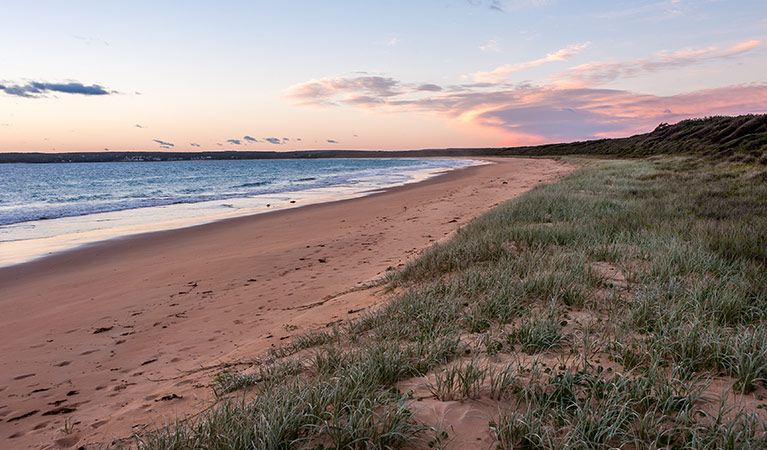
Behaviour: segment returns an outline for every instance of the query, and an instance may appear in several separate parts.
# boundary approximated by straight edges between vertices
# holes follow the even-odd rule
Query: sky
[[[73,152],[143,150],[195,151],[213,150],[398,149],[516,146],[626,136],[650,131],[662,122],[672,123],[693,117],[767,112],[767,1],[678,0],[658,1],[521,0],[293,1],[44,1],[0,0],[0,152]]]

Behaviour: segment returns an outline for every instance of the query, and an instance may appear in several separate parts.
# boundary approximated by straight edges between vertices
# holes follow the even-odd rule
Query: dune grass
[[[429,391],[440,401],[471,401],[482,397],[498,402],[498,413],[487,428],[501,449],[522,448],[765,448],[767,444],[766,385],[767,373],[767,170],[762,165],[664,157],[642,160],[586,161],[583,168],[558,182],[540,187],[497,207],[463,227],[451,241],[431,247],[403,269],[388,272],[385,282],[393,290],[392,299],[379,309],[328,331],[312,332],[269,354],[271,361],[251,374],[219,374],[213,385],[221,397],[217,405],[192,419],[138,436],[133,444],[142,449],[297,448],[335,448],[362,449],[451,447],[446,424],[420,424],[408,409],[413,400],[395,388],[399,380],[430,375]],[[253,395],[227,396],[227,392],[247,387]],[[508,356],[514,360],[500,367],[487,361]]]

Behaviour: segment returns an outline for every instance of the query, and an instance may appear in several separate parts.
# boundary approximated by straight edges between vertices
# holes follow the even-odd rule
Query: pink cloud
[[[759,47],[762,43],[757,40],[749,40],[725,49],[720,49],[714,46],[701,49],[687,49],[671,52],[665,50],[648,57],[625,61],[597,62],[584,64],[570,68],[567,72],[554,77],[560,85],[573,86],[590,86],[604,84],[617,79],[634,77],[644,73],[652,73],[701,64],[712,61],[729,59],[749,52]]]
[[[384,98],[398,95],[401,87],[400,82],[391,78],[374,76],[351,78],[329,78],[302,83],[291,87],[288,91],[288,96],[299,101],[300,104],[311,104],[330,105],[334,104],[330,99],[338,94],[345,93],[352,97],[357,97],[361,94]]]
[[[500,52],[500,46],[498,40],[494,39],[490,39],[486,44],[478,46],[483,52]]]
[[[555,78],[555,83],[547,85],[511,84],[505,81],[509,73],[553,61],[568,59],[587,45],[573,46],[537,60],[497,69],[474,77],[479,81],[472,84],[441,86],[433,84],[407,83],[388,77],[331,78],[314,80],[291,87],[287,94],[300,105],[340,106],[344,105],[369,111],[410,112],[446,118],[460,128],[486,137],[492,135],[505,145],[521,145],[630,135],[651,130],[661,122],[675,122],[681,119],[713,115],[733,115],[749,113],[767,113],[767,83],[762,82],[699,90],[675,95],[663,96],[597,87],[612,80],[738,57],[762,46],[759,40],[750,40],[725,48],[712,47],[659,52],[649,57],[623,62],[598,62],[577,66]]]
[[[591,43],[587,42],[570,46],[548,54],[544,57],[531,61],[514,64],[507,64],[496,68],[488,72],[478,72],[471,74],[474,80],[478,82],[497,83],[507,79],[512,73],[533,68],[547,63],[567,60],[579,53],[588,47]]]
[[[426,83],[406,84],[392,78],[376,76],[367,76],[365,77],[346,78],[340,77],[315,80],[295,85],[288,89],[287,95],[301,105],[333,106],[343,103],[352,104],[375,104],[382,105],[395,102],[387,102],[383,100],[407,94],[430,93],[442,91],[442,87],[436,84]]]
[[[441,87],[433,85],[424,90],[416,90],[416,85],[407,85],[392,79],[382,81],[333,79],[327,82],[311,82],[291,88],[291,94],[300,104],[345,105],[372,111],[413,112],[444,117],[462,128],[485,134],[492,131],[505,145],[519,145],[622,136],[649,131],[661,122],[673,122],[686,118],[714,115],[734,115],[748,113],[767,113],[767,82],[701,90],[670,96],[659,96],[612,89],[524,85],[498,90],[486,90],[487,85]]]
[[[520,96],[516,93],[500,93],[495,108],[483,107],[483,112],[474,116],[476,125],[499,128],[511,132],[523,130],[529,135],[539,136],[539,143],[625,136],[648,131],[661,122],[674,122],[687,118],[714,115],[734,115],[748,113],[767,113],[767,84],[762,83],[703,90],[669,96],[659,96],[634,93],[618,90],[581,88],[575,89],[564,89],[552,87],[533,88],[529,94]],[[503,101],[504,97],[512,101]]]

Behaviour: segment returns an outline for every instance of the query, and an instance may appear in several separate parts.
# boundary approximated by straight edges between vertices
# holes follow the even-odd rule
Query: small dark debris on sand
[[[161,397],[161,398],[153,400],[156,402],[161,401],[169,401],[175,399],[181,399],[184,397],[178,395],[174,393],[170,394],[168,394]]]
[[[98,334],[109,331],[113,329],[113,326],[109,326],[107,327],[100,327],[94,330],[93,333],[94,334]]]

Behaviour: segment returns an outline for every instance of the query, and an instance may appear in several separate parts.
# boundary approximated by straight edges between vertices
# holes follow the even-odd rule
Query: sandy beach
[[[355,199],[308,206],[176,230],[151,233],[104,242],[0,270],[0,313],[4,324],[0,333],[0,448],[64,448],[103,443],[127,437],[145,427],[154,427],[199,410],[214,399],[210,385],[215,374],[231,363],[247,363],[298,334],[347,320],[385,300],[377,288],[366,288],[366,283],[401,265],[433,243],[447,237],[472,218],[499,203],[572,170],[572,166],[552,159],[492,159],[493,164],[465,168],[422,182]]]

